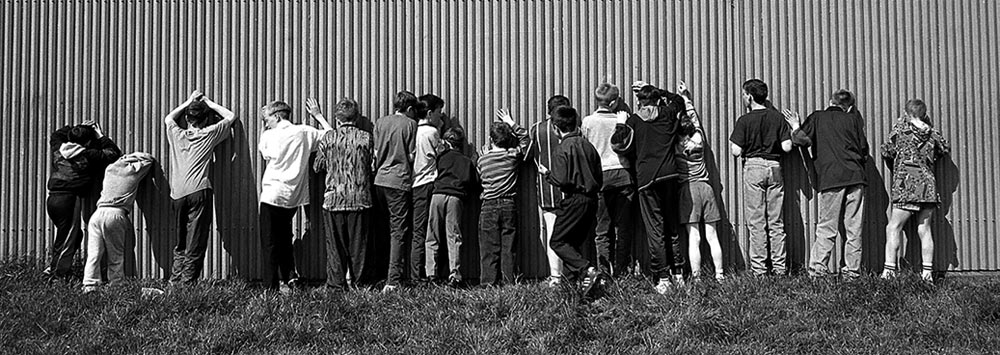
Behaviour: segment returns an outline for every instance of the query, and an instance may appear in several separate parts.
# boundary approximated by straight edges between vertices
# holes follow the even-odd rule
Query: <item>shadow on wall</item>
[[[740,272],[746,270],[746,261],[744,251],[749,246],[741,246],[736,228],[730,218],[729,207],[725,203],[723,196],[725,186],[722,182],[718,162],[717,154],[712,146],[706,142],[704,154],[705,163],[709,174],[709,183],[712,187],[716,203],[719,209],[721,219],[716,226],[718,237],[722,250],[724,263],[723,268],[729,272]],[[701,249],[703,263],[702,270],[707,270],[702,273],[708,275],[707,271],[715,267],[712,266],[710,252],[703,237]]]
[[[216,159],[212,168],[215,205],[216,230],[222,243],[222,247],[231,259],[231,265],[236,270],[231,270],[229,275],[215,275],[215,277],[237,277],[251,280],[260,278],[259,265],[260,257],[260,241],[257,228],[259,216],[256,180],[252,163],[257,149],[250,147],[247,130],[242,121],[237,120],[232,126],[232,137],[215,149]]]
[[[806,218],[811,216],[803,216],[802,199],[810,201],[814,198],[813,178],[810,172],[815,170],[812,165],[812,160],[807,150],[801,148],[784,155],[781,162],[784,187],[783,219],[786,236],[786,266],[789,273],[808,267],[809,251],[806,245],[807,237],[811,241],[812,236],[806,236]]]
[[[941,272],[947,271],[951,267],[959,268],[960,264],[957,253],[957,243],[953,224],[949,218],[949,214],[953,203],[954,194],[957,190],[960,179],[959,169],[949,153],[937,162],[937,187],[941,200],[941,204],[935,215],[933,222],[934,239],[936,248],[934,264],[934,270]]]
[[[880,273],[884,262],[886,231],[888,220],[887,214],[890,203],[890,198],[885,188],[885,181],[878,169],[878,160],[869,155],[866,160],[864,173],[867,184],[865,191],[865,201],[862,229],[862,269],[866,269],[872,272]]]
[[[151,250],[154,260],[163,273],[165,278],[169,278],[169,274],[172,264],[172,251],[177,231],[172,222],[174,217],[171,207],[172,200],[169,194],[170,190],[167,178],[160,162],[166,159],[158,159],[153,165],[147,178],[141,183],[137,192],[137,203],[145,223],[145,231],[148,238],[146,247]],[[129,269],[129,259],[125,260],[128,271]],[[139,238],[143,238],[140,233]]]

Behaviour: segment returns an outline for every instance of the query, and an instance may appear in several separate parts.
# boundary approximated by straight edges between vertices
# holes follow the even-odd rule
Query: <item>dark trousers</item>
[[[327,286],[336,289],[342,290],[346,288],[346,276],[348,272],[356,285],[361,279],[364,269],[366,248],[369,237],[369,215],[367,211],[326,211],[324,220],[326,232],[327,269]]]
[[[412,195],[411,191],[377,186],[377,195],[381,205],[387,208],[390,226],[390,246],[387,285],[398,285],[404,280],[405,258],[408,253],[409,240],[412,231],[411,218]]]
[[[178,236],[174,252],[174,257],[170,281],[174,283],[194,283],[201,274],[212,221],[213,195],[212,190],[205,189],[171,201],[171,206],[174,213],[174,226],[178,231]]]
[[[433,182],[413,188],[413,237],[411,242],[409,264],[410,264],[409,275],[410,279],[419,279],[425,277],[424,271],[425,259],[425,246],[427,231],[427,227],[429,206],[433,190]]]
[[[598,205],[596,234],[595,240],[598,257],[598,264],[604,273],[611,273],[616,276],[623,274],[632,263],[631,252],[634,228],[631,220],[636,201],[636,190],[634,185],[606,189],[599,196],[600,200]]]
[[[56,191],[50,191],[46,201],[46,208],[48,216],[52,221],[56,229],[56,233],[53,243],[48,267],[52,274],[58,276],[69,276],[73,264],[75,255],[79,250],[84,236],[81,226],[81,213],[83,219],[83,223],[87,223],[95,208],[93,199],[86,193],[80,193]]]
[[[669,276],[671,272],[676,275],[683,274],[685,259],[678,230],[678,184],[675,178],[657,183],[640,191],[639,195],[642,216],[646,228],[650,258],[650,267],[654,277],[665,278]],[[670,242],[670,256],[672,263],[668,264],[667,242]]]
[[[564,276],[570,280],[578,280],[591,264],[582,252],[587,240],[593,238],[594,226],[596,222],[597,204],[597,198],[580,194],[567,194],[560,202],[556,213],[556,217],[550,242],[551,247],[564,263]]]
[[[514,245],[516,241],[517,221],[516,205],[512,197],[483,200],[480,217],[480,227],[479,242],[481,258],[481,264],[480,285],[496,285],[502,283],[514,283],[515,267]]]
[[[260,233],[263,259],[263,283],[266,288],[277,289],[280,281],[288,281],[296,278],[293,242],[293,220],[298,208],[285,208],[261,203],[259,214]]]

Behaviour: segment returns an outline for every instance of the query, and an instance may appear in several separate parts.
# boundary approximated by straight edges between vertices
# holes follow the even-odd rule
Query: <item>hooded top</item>
[[[674,148],[679,130],[678,110],[666,105],[642,106],[626,120],[626,125],[632,129],[631,142],[627,136],[615,133],[618,139],[613,139],[612,145],[623,147],[615,150],[626,154],[633,150],[636,158],[636,176],[639,189],[644,189],[657,182],[677,177],[676,161]]]
[[[106,166],[121,157],[121,150],[112,140],[104,135],[92,141],[86,146],[69,141],[69,134],[74,125],[68,125],[50,134],[50,173],[47,185],[48,191],[69,192],[77,192],[89,190],[95,181],[99,182]]]

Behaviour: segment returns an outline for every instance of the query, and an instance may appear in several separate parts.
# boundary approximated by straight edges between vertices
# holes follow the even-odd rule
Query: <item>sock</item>
[[[897,271],[897,267],[895,264],[885,263],[884,266],[884,270],[886,271],[890,271],[894,272]]]
[[[929,274],[933,272],[933,264],[931,263],[923,263],[922,266],[922,272],[925,274]]]

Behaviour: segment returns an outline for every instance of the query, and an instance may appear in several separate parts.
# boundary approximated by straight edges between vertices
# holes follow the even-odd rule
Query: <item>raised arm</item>
[[[227,128],[231,126],[236,120],[236,115],[230,110],[223,106],[218,104],[211,100],[203,97],[203,101],[208,105],[208,107],[214,111],[222,117],[222,120],[216,124],[220,124]]]
[[[186,108],[192,103],[201,99],[205,96],[201,91],[196,89],[189,95],[188,99],[178,106],[174,108],[171,112],[166,115],[164,119],[164,124],[168,125],[168,126],[176,123],[177,116],[183,113]]]
[[[51,134],[49,142],[50,146],[50,151],[54,152],[58,150],[64,143],[68,142],[68,135],[73,126],[67,125],[57,130]]]
[[[83,152],[90,160],[98,162],[102,165],[107,165],[112,163],[122,156],[122,152],[115,142],[108,137],[104,135],[98,124],[96,122],[91,124],[95,131],[98,138]]]
[[[791,130],[791,141],[793,145],[798,146],[808,147],[812,145],[812,139],[802,128],[801,119],[799,114],[789,109],[784,109],[781,111],[786,121],[789,125]],[[811,121],[808,117],[806,120],[807,124]]]
[[[516,123],[507,109],[498,109],[496,112],[496,118],[503,122],[512,128],[512,133],[518,141],[518,154],[526,154],[529,147],[532,143],[527,130]]]
[[[702,128],[700,117],[697,112],[693,103],[689,89],[684,81],[678,81],[677,91],[683,99],[685,103],[685,109],[686,113],[693,123],[696,128]]]
[[[320,106],[318,102],[315,98],[308,98],[306,101],[306,105],[307,111],[320,125],[324,131],[328,131],[333,129],[333,128],[323,114]]]

